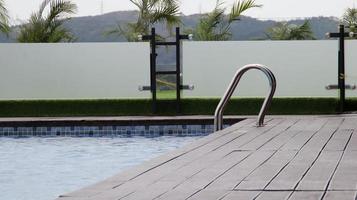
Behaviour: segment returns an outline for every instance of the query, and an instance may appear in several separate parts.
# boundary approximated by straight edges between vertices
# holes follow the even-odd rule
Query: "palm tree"
[[[137,21],[133,23],[129,23],[123,28],[118,24],[116,28],[105,33],[108,34],[113,34],[123,36],[129,41],[138,41],[138,35],[143,34],[150,34],[150,28],[157,23],[163,23],[167,25],[167,29],[171,30],[173,25],[181,23],[179,16],[179,9],[178,0],[129,0],[138,8],[138,17]]]
[[[77,6],[69,0],[44,0],[40,6],[39,10],[35,13],[32,14],[28,22],[20,27],[20,31],[17,39],[19,42],[34,43],[49,43],[66,42],[70,42],[74,40],[74,36],[65,28],[63,26],[64,23],[70,19],[67,15],[73,14],[77,11]],[[49,7],[49,11],[46,16],[44,12],[47,7]]]
[[[9,21],[8,12],[5,6],[4,0],[0,0],[0,31],[8,35],[9,31],[10,33]]]
[[[342,22],[343,24],[349,26],[349,31],[354,32],[356,33],[357,29],[357,9],[355,8],[347,8],[344,14],[343,13]],[[357,38],[356,36],[355,38]]]
[[[194,34],[195,40],[207,41],[211,41],[228,40],[231,38],[232,34],[230,31],[231,25],[234,22],[240,20],[240,16],[249,9],[256,7],[261,7],[261,5],[257,5],[254,0],[239,0],[233,4],[227,17],[225,14],[226,8],[221,7],[223,4],[218,0],[217,0],[215,8],[211,12],[206,14],[203,18],[200,19],[196,27],[192,30],[186,31]]]
[[[269,39],[272,40],[314,40],[315,38],[313,32],[312,32],[310,24],[308,20],[304,20],[306,21],[301,25],[290,24],[286,22],[278,22],[275,26],[268,29],[266,34]]]

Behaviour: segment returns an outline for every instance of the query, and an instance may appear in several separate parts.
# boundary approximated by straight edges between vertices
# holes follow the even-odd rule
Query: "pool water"
[[[166,136],[153,138],[141,137],[88,138],[62,137],[55,137],[43,138],[39,137],[27,138],[0,138],[0,200],[49,200],[54,199],[61,195],[97,182],[116,174],[123,170],[164,153],[182,146],[201,137],[172,137]]]

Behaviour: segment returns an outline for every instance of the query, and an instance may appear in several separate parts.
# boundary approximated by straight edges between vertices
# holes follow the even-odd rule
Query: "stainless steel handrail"
[[[266,97],[259,113],[258,118],[257,126],[262,127],[260,126],[264,126],[264,118],[267,112],[267,110],[270,105],[276,89],[276,80],[274,75],[269,68],[260,64],[248,64],[250,65],[246,65],[238,70],[237,71],[228,88],[224,95],[220,101],[215,111],[214,121],[214,125],[215,131],[218,131],[223,129],[223,115],[224,109],[226,105],[231,97],[239,82],[244,73],[251,69],[256,69],[262,71],[268,78],[271,89],[269,93]]]

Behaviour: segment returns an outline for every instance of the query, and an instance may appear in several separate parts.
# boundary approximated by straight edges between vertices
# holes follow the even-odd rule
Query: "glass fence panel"
[[[354,86],[357,85],[357,41],[355,40],[346,40],[345,51],[345,62],[346,70],[345,68],[346,76],[346,85]],[[348,89],[346,91],[346,97],[357,97],[357,90],[355,89],[352,90]]]
[[[116,98],[139,97],[151,97],[150,92],[146,91],[142,92],[138,90],[139,86],[150,85],[150,50],[149,43],[75,43],[65,44],[0,44],[0,99],[81,99]]]
[[[277,81],[277,87],[276,96],[283,97],[337,97],[337,90],[326,90],[326,86],[330,84],[337,84],[338,43],[334,40],[324,41],[238,41],[216,42],[184,42],[183,49],[183,78],[184,84],[190,84],[194,85],[194,90],[184,92],[184,97],[222,97],[237,69],[247,64],[258,63],[268,66],[272,70],[276,77]],[[267,77],[260,72],[255,70],[249,72],[243,77],[235,95],[243,97],[248,97],[265,96],[269,89]]]

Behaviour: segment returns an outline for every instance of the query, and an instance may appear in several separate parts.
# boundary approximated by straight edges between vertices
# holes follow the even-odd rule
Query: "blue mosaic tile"
[[[167,125],[159,126],[155,125],[149,126],[148,125],[144,126],[140,126],[74,126],[48,127],[44,126],[38,127],[0,127],[0,137],[56,137],[60,136],[75,137],[111,137],[122,136],[126,137],[135,136],[156,137],[161,136],[202,136],[207,135],[213,132],[214,125]],[[228,125],[223,126],[228,128]]]

